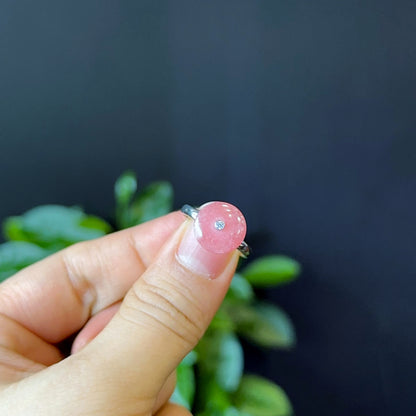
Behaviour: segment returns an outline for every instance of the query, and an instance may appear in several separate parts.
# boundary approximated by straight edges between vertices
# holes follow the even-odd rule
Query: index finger
[[[16,321],[48,342],[57,343],[79,330],[92,315],[123,298],[127,291],[143,272],[166,240],[179,226],[185,220],[178,211],[168,215],[129,229],[123,230],[95,240],[76,244],[24,269],[0,285],[0,313]]]

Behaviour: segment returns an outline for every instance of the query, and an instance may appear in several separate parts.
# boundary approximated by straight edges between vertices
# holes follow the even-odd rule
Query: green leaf
[[[27,238],[23,231],[23,221],[20,217],[14,216],[6,219],[3,223],[3,233],[6,238],[13,241],[23,241]]]
[[[188,366],[192,366],[197,362],[198,358],[196,351],[192,350],[192,351],[188,353],[182,361],[182,364]]]
[[[111,230],[111,227],[103,220],[93,216],[87,216],[79,207],[67,207],[56,205],[45,205],[31,209],[21,216],[17,217],[11,217],[6,220],[3,227],[6,238],[16,241],[26,241],[34,243],[40,246],[53,249],[55,251],[77,242],[96,238],[104,235]]]
[[[263,378],[249,375],[243,377],[239,388],[234,397],[234,402],[236,408],[253,416],[291,416],[293,413],[292,407],[288,398],[284,391],[277,385]]]
[[[244,363],[243,351],[240,343],[237,337],[232,332],[216,331],[206,332],[206,334],[198,347],[199,356],[201,357],[200,364],[203,373],[213,378],[220,388],[228,392],[233,392],[238,388],[242,375]]]
[[[136,176],[132,171],[127,171],[118,178],[115,185],[116,213],[116,219],[117,227],[121,229],[136,225],[164,215],[168,213],[172,210],[173,202],[173,189],[170,183],[165,181],[156,182],[152,183],[142,190],[136,198],[134,198],[137,188],[137,183]]]
[[[151,220],[169,213],[172,209],[173,203],[173,190],[172,186],[169,182],[162,181],[158,182],[155,182],[146,187],[133,202],[130,208],[132,225],[139,224]]]
[[[179,389],[178,384],[176,384],[175,389],[170,398],[170,400],[171,402],[182,406],[190,410],[190,405],[187,401],[182,395]]]
[[[237,337],[231,333],[224,333],[218,346],[218,363],[216,371],[216,379],[220,387],[229,392],[235,391],[238,387],[242,376],[244,363],[243,351],[240,343]]]
[[[229,299],[234,299],[248,302],[254,298],[254,293],[251,284],[240,274],[236,273],[233,278],[229,289],[226,296]]]
[[[196,414],[198,415],[196,416],[252,416],[247,413],[243,412],[232,406],[230,406],[224,410],[214,409],[205,410],[204,412]]]
[[[219,330],[225,332],[230,332],[235,331],[235,326],[229,315],[226,310],[222,307],[220,307],[220,308],[215,315],[210,325],[210,329],[215,330]]]
[[[100,218],[95,216],[89,215],[88,215],[79,222],[79,226],[83,228],[100,231],[104,234],[107,234],[112,231],[111,227],[107,222]]]
[[[116,204],[116,224],[118,229],[123,229],[129,227],[132,223],[131,215],[130,204],[136,192],[137,188],[137,181],[135,173],[131,171],[126,171],[117,179],[114,187],[114,191]]]
[[[266,347],[275,348],[290,349],[295,345],[296,341],[295,331],[292,322],[286,313],[275,305],[266,303],[259,303],[252,305],[248,305],[235,302],[225,302],[223,306],[233,321],[237,329],[237,332],[258,345]]]
[[[241,273],[254,287],[267,287],[284,284],[292,281],[298,276],[301,270],[300,264],[296,261],[288,257],[280,255],[273,255],[260,258],[250,263]]]
[[[176,375],[177,373],[177,380],[175,390],[171,398],[171,401],[186,407],[189,411],[192,407],[195,393],[195,378],[194,371],[192,367],[182,362],[177,368]]]
[[[128,205],[131,201],[137,189],[137,181],[135,173],[131,171],[126,171],[117,179],[115,184],[114,189],[116,204],[124,206]]]
[[[12,276],[20,270],[16,269],[8,269],[6,270],[0,270],[0,282],[1,282]]]
[[[12,241],[0,245],[0,281],[1,281],[12,275],[21,269],[49,255],[50,251],[44,249],[32,243],[20,241]]]
[[[198,392],[196,404],[198,410],[203,412],[204,415],[214,416],[218,415],[222,416],[227,409],[232,406],[230,393],[227,392],[219,386],[216,380],[202,370],[199,372],[198,385]]]
[[[232,406],[225,410],[224,416],[252,416],[247,413],[240,410]]]

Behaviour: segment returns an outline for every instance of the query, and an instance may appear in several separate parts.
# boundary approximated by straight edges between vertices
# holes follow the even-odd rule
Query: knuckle
[[[59,253],[66,279],[71,292],[78,304],[82,306],[87,316],[90,315],[95,304],[97,297],[94,286],[88,277],[88,271],[85,270],[85,265],[83,261],[78,259],[81,257],[75,255],[77,250],[83,251],[90,256],[89,246],[82,243],[77,243],[73,248],[71,252],[67,249]]]

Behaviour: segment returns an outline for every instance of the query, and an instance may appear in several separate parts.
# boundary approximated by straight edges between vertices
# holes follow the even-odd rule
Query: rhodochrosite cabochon
[[[227,253],[237,248],[243,242],[246,232],[246,222],[242,213],[234,206],[228,203],[215,201],[207,203],[200,207],[198,215],[195,222],[195,232],[198,242],[207,250],[216,253]]]

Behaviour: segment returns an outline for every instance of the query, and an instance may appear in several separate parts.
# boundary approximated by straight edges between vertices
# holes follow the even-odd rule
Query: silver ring
[[[198,216],[199,210],[191,205],[186,204],[182,206],[181,211],[184,214],[190,218],[194,220],[196,220],[197,216]],[[247,258],[248,257],[250,253],[250,249],[248,245],[244,240],[237,248],[237,249],[240,253],[240,254],[243,258]]]

